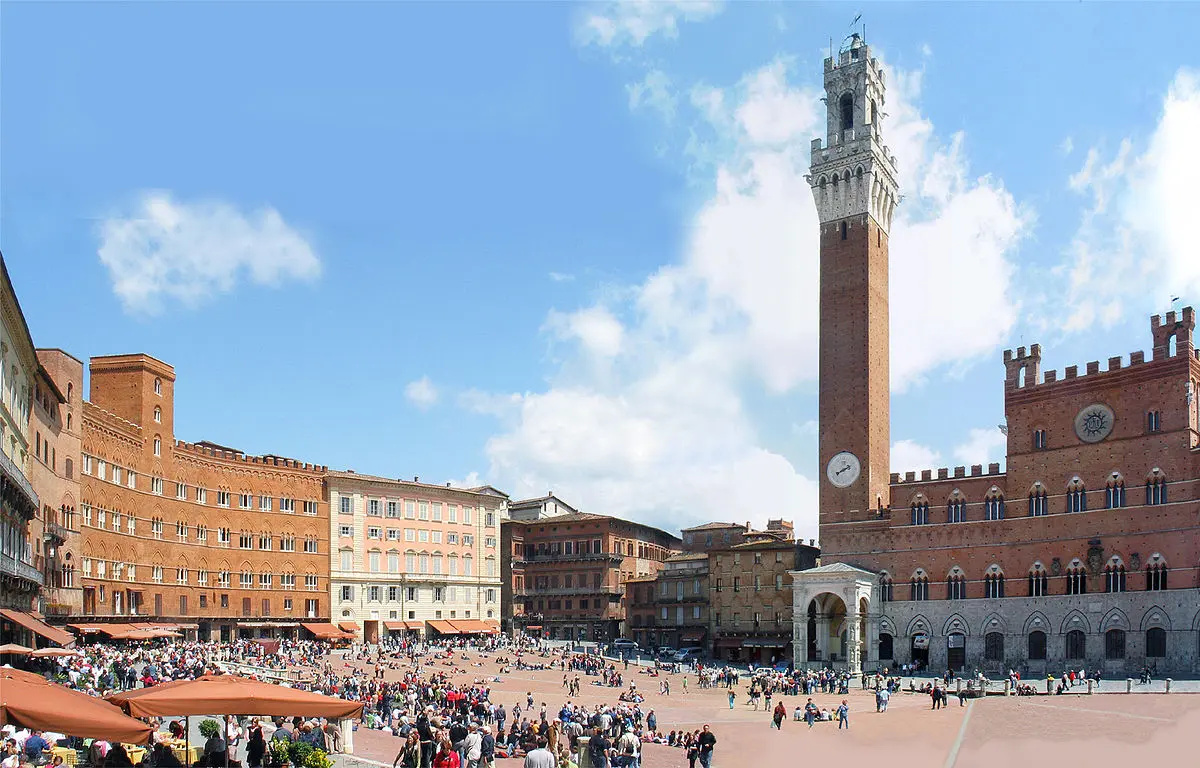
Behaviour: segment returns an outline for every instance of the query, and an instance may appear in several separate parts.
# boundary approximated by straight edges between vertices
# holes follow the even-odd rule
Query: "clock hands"
[[[850,464],[845,464],[843,467],[835,472],[835,475],[840,475],[851,468]]]

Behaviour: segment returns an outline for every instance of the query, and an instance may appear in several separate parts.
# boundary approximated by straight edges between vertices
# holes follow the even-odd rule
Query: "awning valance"
[[[64,646],[72,644],[75,639],[69,632],[49,625],[30,614],[10,609],[0,609],[0,615],[9,620],[54,643]]]
[[[319,639],[341,639],[347,637],[345,633],[337,627],[329,623],[302,623],[301,626]]]
[[[525,627],[525,631],[540,631],[543,627],[540,625],[529,625]]]

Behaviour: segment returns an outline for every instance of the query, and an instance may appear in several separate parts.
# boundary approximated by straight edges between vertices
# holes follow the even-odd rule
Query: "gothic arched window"
[[[844,131],[854,128],[854,98],[852,93],[848,92],[841,96],[840,102],[841,130]]]

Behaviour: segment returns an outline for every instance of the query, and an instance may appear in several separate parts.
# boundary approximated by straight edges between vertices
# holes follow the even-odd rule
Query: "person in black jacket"
[[[428,706],[426,710],[417,716],[416,727],[419,737],[421,750],[421,768],[431,768],[432,760],[434,752],[433,733],[430,722],[428,713],[432,708]]]

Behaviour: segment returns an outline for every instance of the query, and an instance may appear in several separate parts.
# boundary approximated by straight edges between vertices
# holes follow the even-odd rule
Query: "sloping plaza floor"
[[[1169,694],[1119,693],[978,699],[961,708],[954,697],[946,709],[931,712],[928,695],[902,693],[893,697],[886,713],[876,713],[873,694],[853,687],[849,696],[814,695],[817,705],[832,711],[843,698],[849,699],[851,728],[839,731],[836,722],[817,723],[812,729],[791,719],[792,711],[805,697],[783,697],[789,716],[780,732],[770,728],[769,714],[746,706],[745,686],[740,686],[734,710],[729,709],[725,689],[700,690],[689,677],[689,693],[682,693],[682,674],[670,676],[671,696],[658,695],[658,679],[636,673],[633,665],[624,676],[646,694],[643,711],[655,710],[660,730],[696,729],[707,722],[719,740],[712,760],[715,768],[793,766],[816,759],[840,766],[885,765],[889,768],[979,768],[1053,764],[1113,764],[1156,757],[1171,765],[1200,765],[1195,745],[1200,728],[1200,695],[1182,692]],[[500,683],[492,682],[493,698],[509,708],[518,703],[525,709],[525,692],[533,692],[536,708],[544,702],[552,712],[567,700],[560,671],[546,670],[503,675]],[[391,765],[400,741],[382,732],[360,729],[355,735],[355,755]],[[684,750],[660,745],[645,745],[642,765],[648,768],[687,768]],[[588,706],[615,702],[620,690],[589,685],[595,678],[580,674],[583,690],[576,700]],[[483,668],[469,666],[478,660],[474,653],[456,680],[496,677],[499,665],[485,658]],[[499,768],[520,767],[522,759],[497,760]]]

